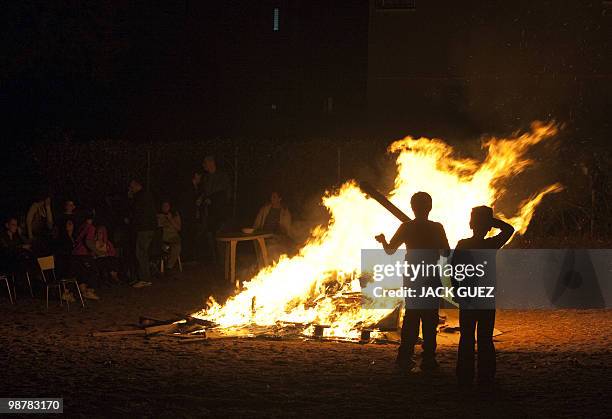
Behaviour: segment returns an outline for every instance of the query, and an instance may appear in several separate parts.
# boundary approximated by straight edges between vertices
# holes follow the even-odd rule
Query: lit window
[[[273,31],[279,31],[280,9],[279,11],[279,8],[274,8],[273,11]]]

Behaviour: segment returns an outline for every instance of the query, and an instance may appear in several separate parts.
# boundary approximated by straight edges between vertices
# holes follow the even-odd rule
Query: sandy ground
[[[0,290],[0,313],[2,317],[0,397],[64,397],[64,413],[70,417],[318,416],[491,417],[610,417],[612,386],[611,311],[498,311],[497,327],[505,333],[497,338],[498,364],[497,387],[485,390],[476,388],[468,391],[457,388],[454,375],[456,344],[442,343],[439,347],[440,371],[430,375],[401,373],[394,366],[395,345],[385,345],[306,341],[276,341],[252,339],[225,339],[186,343],[170,337],[91,337],[92,332],[136,322],[141,314],[163,319],[201,307],[209,292],[218,292],[224,287],[211,273],[191,268],[177,280],[158,280],[153,287],[142,289],[119,287],[100,290],[101,300],[88,303],[85,311],[73,305],[69,313],[55,304],[47,312],[40,298],[31,299],[22,292],[17,305],[9,306],[4,290]]]

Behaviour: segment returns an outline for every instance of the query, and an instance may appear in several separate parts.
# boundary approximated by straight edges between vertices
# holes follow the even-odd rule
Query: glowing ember
[[[315,228],[306,244],[294,258],[282,257],[278,263],[259,272],[254,278],[244,283],[243,290],[220,305],[210,296],[207,308],[193,315],[199,318],[213,321],[223,328],[249,325],[270,326],[280,323],[322,324],[331,326],[325,330],[325,335],[358,338],[362,327],[374,324],[389,314],[391,309],[362,308],[360,298],[351,298],[350,292],[359,291],[359,283],[354,274],[359,275],[361,250],[381,248],[373,237],[383,231],[389,238],[399,225],[399,221],[373,200],[367,198],[353,181],[347,181],[339,190],[327,194],[322,201],[331,214],[328,226]],[[455,158],[452,147],[439,140],[405,138],[390,145],[389,152],[399,152],[397,159],[398,171],[394,189],[387,195],[393,203],[410,215],[409,199],[416,191],[426,191],[433,197],[433,208],[429,218],[444,223],[451,248],[461,238],[471,236],[468,223],[471,208],[483,204],[493,206],[506,192],[505,183],[533,163],[525,155],[532,146],[556,134],[557,128],[551,124],[533,123],[531,132],[509,139],[490,139],[481,145],[488,153],[484,161]],[[505,219],[513,225],[519,235],[525,232],[536,207],[545,194],[561,190],[561,186],[557,184],[547,187],[520,202]],[[305,333],[313,334],[313,325]]]

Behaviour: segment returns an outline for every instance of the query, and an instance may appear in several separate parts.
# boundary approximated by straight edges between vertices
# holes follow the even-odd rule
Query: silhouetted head
[[[492,226],[493,216],[493,211],[491,207],[483,206],[479,206],[473,208],[471,212],[470,227],[473,231],[475,237],[484,237],[488,233]]]
[[[134,178],[130,181],[128,189],[129,193],[133,194],[138,192],[142,190],[143,188],[143,184],[141,180],[137,178]]]
[[[84,223],[91,225],[93,225],[95,216],[95,210],[93,209],[88,209],[84,211]]]
[[[202,163],[202,166],[204,170],[208,173],[215,173],[216,171],[216,162],[214,156],[210,155],[205,157]]]
[[[36,201],[34,201],[38,203],[41,204],[49,203],[50,201],[50,195],[51,195],[48,191],[44,190],[42,191],[40,191],[36,196]]]
[[[7,231],[8,231],[12,234],[16,233],[18,229],[18,221],[16,218],[12,217],[8,219],[7,219],[5,223],[5,227]]]
[[[64,213],[67,214],[73,214],[76,208],[75,202],[71,200],[68,200],[64,201]]]
[[[71,219],[66,220],[64,227],[65,231],[65,232],[68,236],[72,236],[74,232],[74,223]]]
[[[282,197],[280,193],[276,191],[275,191],[271,193],[270,202],[273,208],[280,208],[281,206],[282,201]]]
[[[161,205],[161,210],[163,214],[167,214],[170,213],[171,209],[171,205],[169,201],[163,201]]]
[[[197,171],[194,171],[192,174],[192,183],[196,185],[200,184],[201,180],[202,180],[202,176],[201,172]]]
[[[422,191],[414,194],[411,199],[411,206],[416,219],[427,219],[430,212],[432,208],[432,200],[431,196],[427,193]]]
[[[95,234],[96,240],[100,240],[106,242],[108,239],[108,232],[107,228],[103,225],[101,225],[96,228],[96,232]]]

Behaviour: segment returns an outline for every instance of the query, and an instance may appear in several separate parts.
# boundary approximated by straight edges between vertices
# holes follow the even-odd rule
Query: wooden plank
[[[206,333],[191,334],[184,334],[168,333],[164,333],[164,336],[168,336],[177,338],[183,340],[189,340],[205,338],[206,337]]]
[[[180,343],[183,344],[195,342],[199,342],[208,341],[208,339],[204,337],[203,338],[199,338],[189,339],[179,340]]]
[[[144,316],[139,317],[139,323],[140,327],[147,327],[162,324],[172,323],[174,321],[166,321],[153,318]]]
[[[113,336],[134,335],[143,335],[145,334],[145,330],[141,329],[133,329],[131,330],[125,330],[107,331],[103,331],[95,332],[92,334],[94,337]]]
[[[396,206],[392,203],[381,193],[375,188],[367,182],[360,182],[360,189],[380,204],[392,214],[401,221],[404,222],[410,221],[410,218],[402,211]]]
[[[165,332],[169,332],[177,328],[177,324],[164,324],[160,325],[147,327],[144,330],[147,335]]]

